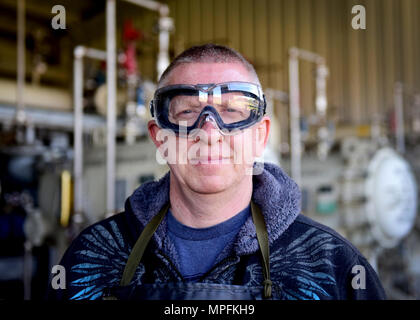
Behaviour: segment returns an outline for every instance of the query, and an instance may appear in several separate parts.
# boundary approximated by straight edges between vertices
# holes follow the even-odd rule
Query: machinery
[[[327,121],[325,90],[317,90],[316,104],[316,121],[312,126],[306,119],[312,115],[299,115],[299,86],[297,61],[302,58],[317,63],[319,69],[326,70],[325,61],[316,54],[295,48],[291,48],[289,61],[290,93],[290,117],[289,126],[291,146],[290,156],[281,156],[281,166],[295,178],[302,190],[302,213],[332,228],[349,240],[364,254],[378,273],[390,298],[398,299],[416,298],[420,297],[420,274],[418,266],[420,259],[420,252],[414,242],[419,240],[418,225],[418,197],[419,166],[414,133],[418,117],[410,118],[412,130],[404,128],[406,121],[403,115],[410,109],[403,103],[408,100],[403,94],[402,84],[395,85],[395,107],[390,122],[386,123],[379,118],[374,118],[371,125],[348,128]],[[325,87],[323,78],[328,72],[317,72],[315,76],[316,88]],[[406,148],[406,137],[411,137],[411,148]],[[409,114],[417,114],[414,106]],[[412,99],[411,104],[415,106],[418,100]],[[398,277],[394,270],[400,270]]]
[[[49,62],[43,58],[43,47],[36,44],[31,86],[25,83],[25,30],[25,0],[18,0],[18,64],[17,81],[0,80],[0,209],[0,299],[14,298],[43,299],[52,266],[58,263],[67,247],[83,228],[109,216],[124,210],[124,202],[140,184],[163,175],[168,167],[157,165],[155,145],[147,138],[148,105],[156,86],[154,81],[142,77],[135,63],[142,58],[137,55],[136,46],[141,39],[139,32],[128,20],[123,29],[123,42],[121,50],[116,49],[116,0],[106,0],[107,51],[77,45],[74,50],[73,76],[74,80],[73,99],[70,90],[53,88],[43,85],[41,81]],[[159,49],[156,70],[158,77],[169,63],[169,32],[174,28],[167,5],[147,0],[125,0],[129,3],[158,13],[157,35]],[[40,45],[44,35],[40,33],[37,38]]]
[[[418,178],[415,174],[410,163],[393,149],[388,146],[380,147],[368,140],[353,137],[345,140],[341,144],[341,152],[333,152],[325,160],[321,160],[314,154],[305,154],[302,158],[302,178],[301,182],[302,198],[302,212],[309,217],[334,229],[351,242],[359,249],[377,271],[382,279],[391,279],[383,284],[391,298],[415,298],[416,292],[415,288],[403,295],[399,290],[394,288],[395,272],[395,266],[386,269],[383,256],[388,256],[387,263],[397,260],[400,264],[401,274],[413,277],[420,275],[416,266],[420,256],[420,252],[415,244],[408,239],[412,237],[418,238],[418,188],[417,184]],[[411,255],[401,260],[399,249],[408,244]],[[289,170],[287,159],[283,159],[282,164],[285,169]],[[408,277],[404,284],[408,286]]]

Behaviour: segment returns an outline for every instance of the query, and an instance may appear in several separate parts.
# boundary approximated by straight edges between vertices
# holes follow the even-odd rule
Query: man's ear
[[[157,139],[158,133],[160,129],[156,123],[155,120],[150,120],[148,123],[148,129],[149,135],[152,140],[156,146],[158,149],[163,142]]]
[[[257,133],[256,142],[256,157],[261,157],[263,154],[265,148],[268,141],[271,122],[271,120],[268,115],[263,117],[263,118],[257,126],[256,129],[256,135]]]

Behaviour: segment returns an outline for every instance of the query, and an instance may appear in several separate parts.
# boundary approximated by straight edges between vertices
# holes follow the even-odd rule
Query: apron
[[[269,246],[268,235],[263,215],[259,207],[251,201],[251,207],[252,217],[256,228],[257,238],[262,255],[262,261],[264,280],[260,286],[247,286],[209,283],[182,282],[166,283],[159,283],[135,285],[129,285],[142,258],[144,252],[151,238],[166,214],[169,208],[169,203],[164,206],[156,216],[154,216],[141,233],[132,250],[126,264],[119,287],[107,288],[104,293],[103,300],[250,300],[271,299],[272,295],[270,275],[269,252]]]

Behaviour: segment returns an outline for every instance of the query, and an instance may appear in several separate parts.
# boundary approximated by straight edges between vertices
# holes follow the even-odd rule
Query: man
[[[66,289],[51,290],[53,297],[68,299],[325,299],[383,299],[385,294],[375,272],[357,249],[331,229],[321,225],[300,214],[300,193],[296,184],[277,166],[270,164],[263,165],[254,162],[262,154],[268,138],[270,120],[265,114],[265,101],[258,78],[253,67],[237,52],[227,47],[209,44],[190,48],[176,58],[161,77],[151,108],[154,119],[148,123],[149,134],[171,171],[160,180],[143,184],[127,199],[124,212],[90,226],[79,235],[66,252],[61,262],[66,271]],[[355,286],[353,270],[355,266],[364,273],[359,285]]]

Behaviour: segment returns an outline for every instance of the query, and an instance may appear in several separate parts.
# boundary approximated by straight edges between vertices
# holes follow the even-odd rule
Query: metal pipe
[[[73,78],[74,84],[73,90],[74,98],[74,177],[75,181],[74,186],[74,210],[76,215],[82,214],[83,210],[83,184],[82,180],[83,172],[83,58],[85,51],[83,47],[79,46],[74,49],[74,74]]]
[[[277,100],[278,101],[283,104],[287,104],[289,101],[289,97],[288,93],[285,92],[280,90],[276,90],[271,88],[266,88],[265,90],[264,88],[264,93],[267,99]]]
[[[160,77],[169,64],[169,33],[173,28],[173,20],[169,16],[169,7],[165,4],[160,3],[155,1],[147,0],[124,0],[127,2],[155,11],[159,12],[160,16],[159,21],[159,51],[157,61],[157,81]]]
[[[327,88],[326,81],[328,74],[328,69],[325,65],[325,64],[322,63],[317,65],[316,78],[316,102],[315,100],[317,116],[318,115],[322,120],[326,115],[327,109],[327,97],[326,90]]]
[[[92,48],[90,48],[82,47],[84,56],[93,59],[106,61],[107,56],[105,51]]]
[[[159,19],[159,50],[157,62],[157,79],[159,80],[161,76],[170,63],[169,58],[169,33],[173,27],[173,20],[166,16],[161,16]]]
[[[116,0],[107,0],[106,11],[106,40],[107,74],[107,137],[106,168],[107,172],[106,181],[106,202],[107,214],[115,214],[115,175],[116,159],[115,155],[116,143],[116,128],[116,49]]]
[[[299,52],[297,48],[291,48],[289,51],[289,91],[290,123],[291,155],[291,176],[296,183],[300,186],[301,184],[301,145],[300,122],[299,124],[300,116],[300,103],[299,80],[299,69],[298,56]]]
[[[115,195],[116,139],[116,47],[116,0],[107,0],[106,9],[106,54],[99,50],[79,47],[80,53],[95,59],[102,59],[106,58],[107,64],[107,141],[106,164],[106,202],[107,214],[111,214],[115,213]],[[77,208],[82,210],[82,181],[81,177],[83,169],[82,138],[81,115],[75,116],[75,139],[77,138],[77,149],[75,140],[75,173],[77,161],[77,175],[75,174],[76,183],[79,191],[75,191],[75,197],[78,192],[78,200],[75,199],[75,207],[77,202]],[[124,0],[133,4],[147,8],[151,10],[158,11],[162,18],[167,17],[169,13],[169,7],[158,2],[147,0]],[[80,79],[80,74],[77,78],[76,73],[83,74],[83,66],[78,65],[75,60],[75,92],[77,87],[80,92],[77,93],[78,97],[78,102],[81,107],[83,83],[83,77]],[[169,65],[169,54],[164,55],[160,55],[164,58],[158,59],[158,75],[160,76],[164,64],[160,62],[165,58]],[[169,41],[169,35],[163,34],[160,38],[160,44],[165,43]],[[167,19],[163,22],[166,25],[170,24]],[[168,50],[168,44],[163,48]],[[80,84],[76,84],[76,81],[80,81]],[[76,68],[81,70],[76,72]],[[78,108],[79,112],[83,108]],[[166,30],[167,34],[170,31]]]
[[[75,217],[80,220],[83,213],[83,144],[83,95],[84,77],[83,58],[86,57],[93,59],[102,60],[106,60],[106,52],[100,50],[89,48],[82,46],[77,46],[74,50],[74,66],[73,64],[74,72],[73,78],[74,84],[73,90],[74,108],[74,181],[74,207]]]
[[[326,79],[328,75],[328,69],[325,63],[325,59],[321,56],[315,53],[294,47],[289,49],[289,88],[290,92],[289,96],[291,136],[291,174],[293,179],[300,185],[301,179],[301,151],[300,116],[300,101],[299,78],[299,58],[317,64],[316,89],[316,112],[320,120],[324,123],[326,114],[327,108]]]
[[[31,298],[32,288],[31,283],[32,285],[33,264],[32,245],[30,241],[26,240],[24,243],[23,269],[23,274],[24,296],[24,300],[30,300]]]
[[[157,11],[162,15],[166,15],[166,17],[169,13],[169,7],[166,5],[155,1],[147,0],[125,0],[125,1],[148,9],[153,11]]]
[[[18,0],[17,5],[17,101],[16,120],[18,124],[23,124],[26,120],[26,116],[24,110],[24,97],[25,75],[25,0]]]
[[[281,121],[276,115],[274,110],[275,100],[276,100],[282,104],[288,103],[289,99],[288,94],[282,91],[269,88],[264,89],[264,94],[266,98],[267,106],[266,112],[272,120],[271,128],[269,129],[274,133],[269,136],[268,142],[268,146],[275,154],[275,160],[280,166],[282,162],[282,140],[283,138],[281,129],[283,128]]]
[[[301,59],[318,64],[325,64],[325,59],[321,56],[318,54],[305,50],[294,47],[289,50],[292,51],[293,51],[296,56]]]
[[[394,88],[394,102],[395,108],[396,140],[396,150],[401,154],[405,153],[405,141],[404,130],[405,132],[404,123],[404,112],[403,107],[404,109],[403,103],[404,105],[403,98],[403,84],[396,82]]]
[[[18,125],[24,124],[26,121],[26,115],[24,109],[24,97],[25,75],[25,0],[18,0],[17,5],[17,98],[16,96],[17,104],[17,108],[15,118]],[[32,272],[33,268],[32,263],[32,245],[27,239],[24,244],[23,271],[24,300],[31,300],[31,292]]]

